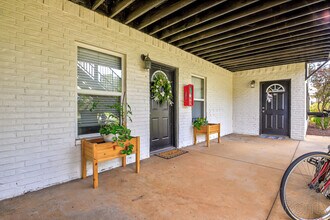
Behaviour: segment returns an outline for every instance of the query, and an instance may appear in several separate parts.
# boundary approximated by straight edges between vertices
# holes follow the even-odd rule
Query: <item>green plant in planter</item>
[[[100,128],[99,133],[102,135],[107,135],[111,134],[113,135],[112,140],[113,142],[117,142],[118,146],[119,146],[125,149],[120,152],[124,154],[130,155],[133,151],[133,144],[129,143],[127,147],[125,147],[125,142],[130,141],[132,138],[131,134],[131,130],[126,127],[126,121],[127,117],[132,123],[131,117],[132,113],[130,106],[128,104],[124,105],[120,103],[115,104],[111,106],[107,106],[111,109],[115,109],[119,112],[119,116],[116,115],[111,113],[104,113],[106,118],[104,123]]]
[[[206,118],[198,118],[193,122],[193,126],[197,129],[200,130],[201,128],[201,126],[206,125],[208,124],[208,120],[207,122]]]

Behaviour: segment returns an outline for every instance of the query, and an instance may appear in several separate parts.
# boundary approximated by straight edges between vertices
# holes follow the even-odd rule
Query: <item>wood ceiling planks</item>
[[[224,0],[206,0],[202,1],[196,0],[70,0],[76,3],[106,15],[120,22],[146,33],[229,70],[234,71],[298,62],[304,62],[316,60],[325,60],[330,49],[330,0],[240,0],[236,1]]]

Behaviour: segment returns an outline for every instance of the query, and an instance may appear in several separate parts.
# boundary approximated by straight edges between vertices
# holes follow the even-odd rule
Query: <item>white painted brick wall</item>
[[[149,158],[149,73],[144,70],[140,55],[148,53],[153,60],[178,68],[179,76],[178,104],[179,108],[179,148],[193,143],[191,120],[191,107],[183,107],[183,86],[191,82],[191,74],[207,77],[207,113],[209,122],[222,122],[222,135],[232,133],[233,92],[233,78],[232,73],[216,66],[170,45],[66,0],[0,0],[0,145],[0,200],[19,195],[23,193],[81,177],[80,162],[80,146],[75,146],[76,130],[76,42],[82,43],[126,55],[127,85],[127,97],[133,111],[133,123],[129,124],[133,134],[141,136],[141,159]],[[120,160],[100,164],[100,171],[119,166]],[[128,162],[134,162],[134,156],[130,156]],[[88,173],[91,174],[90,163]]]
[[[305,136],[307,127],[306,118],[306,94],[305,71],[305,63],[299,63],[297,64],[286,65],[236,72],[234,74],[234,90],[233,97],[234,95],[233,127],[234,133],[248,134],[253,135],[259,135],[259,126],[260,86],[260,82],[278,80],[291,79],[291,138],[299,140],[303,140]],[[252,80],[256,80],[256,87],[252,89],[249,85]]]

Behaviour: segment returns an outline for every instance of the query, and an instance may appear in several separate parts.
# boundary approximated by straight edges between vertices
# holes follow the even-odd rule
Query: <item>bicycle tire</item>
[[[330,214],[330,210],[329,209],[329,213],[324,216],[313,218],[303,218],[296,215],[287,204],[286,195],[286,187],[288,179],[298,165],[306,159],[309,158],[316,157],[316,156],[325,158],[330,160],[330,155],[326,153],[322,152],[311,152],[303,155],[294,160],[289,166],[285,172],[282,178],[280,188],[280,198],[282,206],[287,214],[289,216],[293,219],[299,220],[304,219],[311,219],[309,220],[316,219],[329,219]],[[330,206],[330,199],[329,201],[329,208]],[[296,173],[292,175],[296,175],[298,173]],[[306,188],[308,188],[307,185]]]

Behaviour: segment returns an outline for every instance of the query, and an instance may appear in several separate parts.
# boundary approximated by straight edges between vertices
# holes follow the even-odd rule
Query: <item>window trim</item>
[[[90,95],[109,96],[120,96],[120,100],[122,100],[124,95],[126,91],[126,55],[125,55],[121,53],[101,48],[93,46],[83,43],[79,42],[75,42],[75,64],[74,62],[75,70],[75,80],[76,78],[75,85],[75,126],[75,135],[78,140],[85,138],[99,137],[101,135],[98,133],[94,133],[78,135],[78,114],[77,102],[78,94]],[[77,80],[78,72],[77,64],[78,60],[78,47],[87,49],[106,54],[111,56],[115,56],[121,58],[122,76],[122,90],[121,92],[117,92],[93,90],[79,89],[77,88],[78,82]]]
[[[203,82],[204,90],[203,88],[204,97],[203,95],[204,99],[196,99],[194,95],[194,101],[198,101],[203,102],[203,108],[204,106],[203,111],[204,109],[203,116],[205,118],[207,118],[206,103],[207,102],[206,95],[206,77],[193,74],[191,74],[191,81],[192,83],[192,79],[193,77],[197,78],[202,79],[204,83]]]

